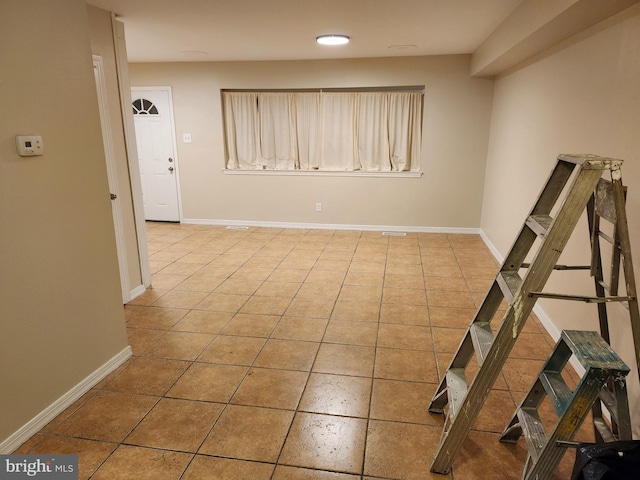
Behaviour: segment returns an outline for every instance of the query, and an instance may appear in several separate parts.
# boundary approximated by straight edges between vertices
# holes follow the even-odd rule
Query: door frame
[[[119,194],[115,157],[106,92],[106,83],[103,60],[101,56],[93,55],[93,65],[96,82],[97,97],[99,110],[106,164],[109,189],[109,193],[116,196],[110,200],[112,209],[115,238],[118,261],[123,303],[128,303],[131,299],[130,283],[128,276],[128,267],[126,246]]]
[[[176,185],[177,204],[178,214],[178,222],[182,222],[183,218],[182,208],[180,182],[180,175],[179,160],[177,150],[177,139],[173,106],[172,90],[171,86],[131,86],[130,88],[132,93],[131,98],[133,102],[133,92],[146,91],[162,91],[167,93],[169,108],[169,118],[171,131],[174,169],[174,173]],[[130,109],[132,109],[130,101]]]
[[[151,287],[151,273],[145,221],[142,200],[142,189],[137,154],[134,123],[132,112],[132,104],[128,70],[128,61],[126,51],[124,24],[116,18],[116,16],[112,11],[111,16],[112,34],[116,65],[116,73],[120,99],[120,106],[123,123],[124,136],[133,205],[133,209],[142,282],[142,288],[132,293],[132,298],[142,295],[146,288]]]

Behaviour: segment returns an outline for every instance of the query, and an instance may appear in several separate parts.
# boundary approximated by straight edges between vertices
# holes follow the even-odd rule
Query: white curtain
[[[296,93],[295,96],[296,119],[298,168],[301,170],[318,170],[320,163],[320,142],[321,134],[320,111],[320,93]]]
[[[227,168],[238,169],[257,168],[260,163],[258,156],[258,148],[259,140],[258,136],[257,93],[227,92],[224,95],[225,121],[228,157]]]
[[[361,92],[353,93],[331,92],[316,93],[296,92],[274,93],[224,92],[225,121],[228,158],[227,169],[241,169],[355,171],[359,170],[373,172],[420,170],[421,142],[422,93],[404,92]]]
[[[357,157],[356,128],[356,96],[352,93],[321,93],[322,128],[322,139],[320,170],[348,171],[359,170],[360,166]]]
[[[390,160],[393,171],[418,170],[420,165],[421,147],[421,121],[422,93],[395,93],[389,96],[389,134]]]
[[[389,137],[388,133],[389,115],[389,95],[385,93],[358,93],[358,133],[357,140],[359,161],[364,171],[391,171],[391,166],[389,152]]]
[[[295,168],[297,153],[294,107],[294,97],[292,93],[258,93],[259,136],[260,140],[259,153],[260,163],[267,169],[281,169],[290,170]]]

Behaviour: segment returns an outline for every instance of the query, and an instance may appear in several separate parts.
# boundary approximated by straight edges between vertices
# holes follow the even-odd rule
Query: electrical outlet
[[[315,211],[317,212],[321,212],[322,210],[322,203],[319,202],[315,204]]]
[[[183,133],[183,143],[190,143],[192,142],[192,138],[190,133]]]

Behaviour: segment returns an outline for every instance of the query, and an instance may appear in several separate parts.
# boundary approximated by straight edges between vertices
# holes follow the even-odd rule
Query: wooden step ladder
[[[590,408],[602,398],[602,392],[607,390],[607,383],[614,385],[615,403],[610,405],[611,417],[616,419],[621,439],[630,440],[632,436],[625,377],[630,372],[628,368],[599,334],[593,331],[564,331],[529,392],[523,400],[501,437],[500,442],[516,443],[521,435],[525,437],[528,453],[522,476],[523,480],[545,480],[550,478],[563,456],[567,448],[573,445],[572,439],[589,412]],[[572,391],[561,374],[572,354],[586,371],[576,388]],[[547,397],[550,401],[559,419],[548,435],[539,413],[539,407]]]
[[[487,397],[538,298],[543,297],[590,301],[600,304],[611,301],[625,301],[630,308],[634,338],[640,347],[640,325],[624,206],[624,196],[620,172],[623,161],[591,155],[560,155],[555,166],[500,269],[482,304],[475,315],[430,404],[429,412],[444,413],[448,404],[441,441],[430,469],[437,473],[449,473],[452,463]],[[625,280],[627,284],[627,297],[605,297],[602,289],[597,291],[598,297],[581,297],[543,293],[542,290],[553,270],[593,269],[593,260],[591,266],[568,267],[556,264],[585,208],[592,200],[594,212],[597,204],[594,194],[605,170],[611,174],[617,218],[618,244],[623,247]],[[495,334],[492,323],[503,300],[508,303]],[[473,378],[468,382],[468,365],[474,353],[479,367]],[[539,245],[530,263],[524,262],[534,245]],[[601,239],[599,235],[592,235],[592,241]],[[520,276],[520,269],[525,269],[525,275]],[[593,221],[592,232],[598,230]],[[640,353],[637,359],[640,372]]]

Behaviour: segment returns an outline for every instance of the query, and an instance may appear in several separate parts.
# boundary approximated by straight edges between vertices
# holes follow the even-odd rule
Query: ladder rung
[[[600,436],[604,442],[610,442],[617,441],[615,437],[612,433],[607,423],[601,418],[594,418],[593,421],[594,426],[597,430]]]
[[[635,300],[635,297],[618,296],[602,297],[595,297],[575,295],[559,294],[540,292],[530,292],[529,295],[538,298],[545,298],[566,300],[575,301],[581,301],[587,303],[600,303],[623,302],[627,302],[630,300]]]
[[[526,225],[537,235],[545,238],[548,232],[553,221],[552,217],[548,215],[532,215],[526,219]]]
[[[522,279],[517,272],[509,271],[505,271],[499,273],[496,279],[506,300],[511,304],[515,295],[515,294],[520,287],[522,283]]]
[[[602,238],[609,242],[609,243],[613,245],[616,243],[614,239],[608,235],[601,231],[598,231],[598,235]]]
[[[483,363],[487,353],[493,342],[494,337],[489,322],[476,322],[471,325],[470,330],[472,340],[479,366]]]
[[[543,371],[540,373],[539,378],[558,416],[562,416],[567,409],[571,401],[573,393],[569,388],[559,372],[547,371]]]
[[[537,462],[547,442],[547,435],[542,422],[536,409],[534,408],[520,408],[517,414],[521,429],[527,444],[529,454],[534,462],[535,464]]]
[[[589,265],[561,265],[559,264],[554,266],[554,270],[563,270],[561,271],[570,270],[590,270],[592,267]],[[530,267],[530,263],[523,263],[520,268],[528,268]]]
[[[447,388],[449,404],[449,419],[451,423],[454,420],[466,395],[468,389],[463,368],[453,368],[447,371],[446,376]]]

